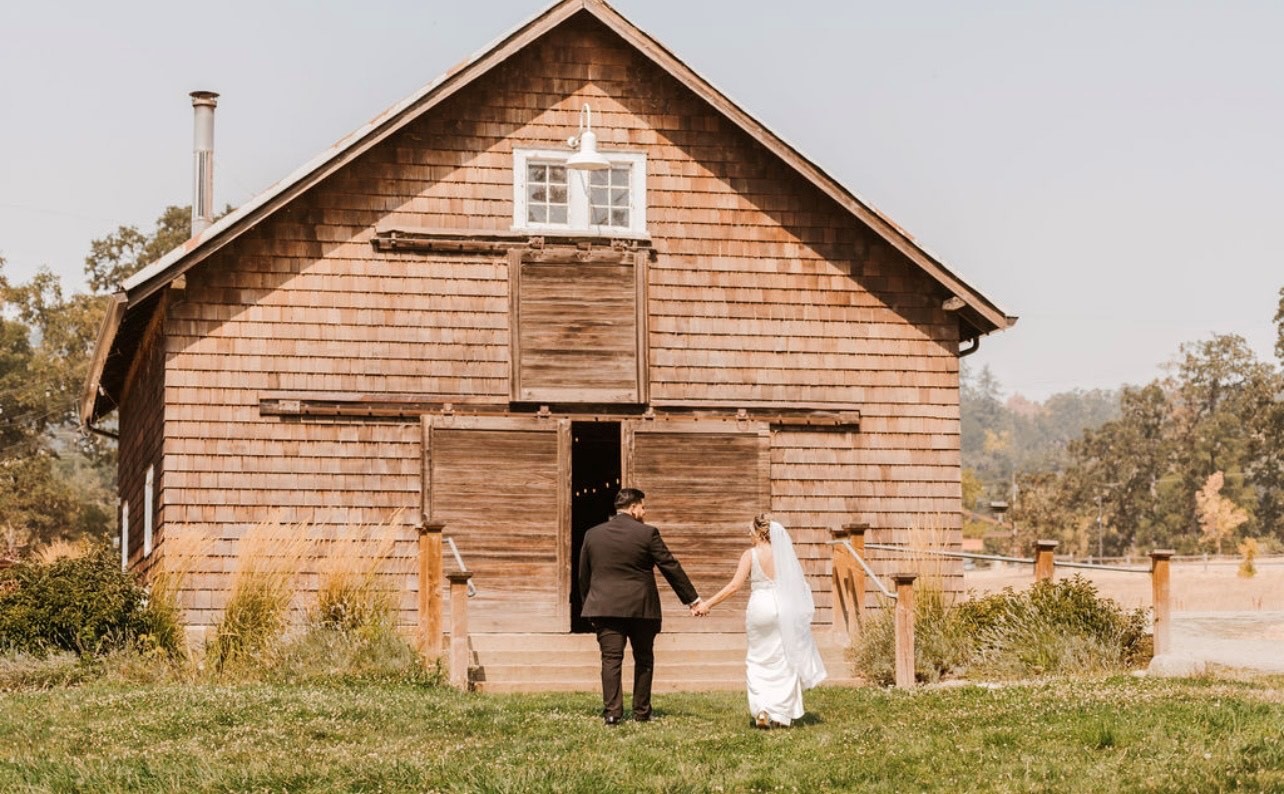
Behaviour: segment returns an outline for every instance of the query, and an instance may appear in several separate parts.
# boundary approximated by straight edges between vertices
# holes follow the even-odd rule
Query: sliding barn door
[[[424,417],[423,512],[429,521],[444,522],[443,536],[453,539],[467,568],[473,572],[477,595],[469,601],[470,629],[475,632],[561,632],[569,627],[569,486],[570,421],[531,417]],[[446,548],[445,571],[458,568]]]
[[[712,419],[657,419],[624,421],[622,442],[624,483],[646,492],[647,522],[658,527],[668,547],[678,559],[703,597],[710,597],[731,579],[741,553],[749,546],[749,531],[754,514],[770,509],[769,432],[766,423]],[[693,621],[662,577],[658,577],[667,631],[743,631],[743,610],[748,597],[748,583],[739,594],[718,606],[711,616]]]

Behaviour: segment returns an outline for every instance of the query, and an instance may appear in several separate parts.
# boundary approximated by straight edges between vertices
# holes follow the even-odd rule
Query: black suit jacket
[[[594,527],[587,532],[581,549],[578,578],[583,604],[582,617],[613,617],[661,619],[661,605],[653,571],[657,566],[684,605],[697,601],[698,594],[680,565],[664,544],[658,529],[638,521],[625,513],[618,513],[608,521]]]

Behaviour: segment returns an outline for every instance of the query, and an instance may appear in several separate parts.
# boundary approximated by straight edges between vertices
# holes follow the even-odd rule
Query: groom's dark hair
[[[616,495],[614,501],[614,507],[617,512],[621,511],[644,500],[645,494],[640,489],[632,488],[622,488]]]

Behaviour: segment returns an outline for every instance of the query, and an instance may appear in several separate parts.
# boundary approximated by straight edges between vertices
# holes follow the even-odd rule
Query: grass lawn
[[[1283,791],[1284,782],[1284,678],[1165,680],[1119,677],[1020,685],[996,689],[969,687],[900,692],[876,689],[822,689],[808,694],[809,717],[791,730],[751,731],[741,693],[657,695],[657,721],[609,729],[600,725],[596,695],[473,695],[406,685],[302,686],[171,684],[142,686],[99,683],[47,691],[0,693],[0,791],[364,792],[845,791]]]

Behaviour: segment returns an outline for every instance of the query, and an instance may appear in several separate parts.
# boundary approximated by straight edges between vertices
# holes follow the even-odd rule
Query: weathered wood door
[[[443,534],[455,541],[467,568],[473,572],[477,595],[469,601],[470,629],[476,632],[532,632],[565,631],[569,623],[569,494],[570,420],[529,417],[433,417],[423,419],[423,509],[427,520],[445,523]],[[456,567],[447,550],[446,571]]]
[[[659,527],[667,545],[681,563],[702,596],[710,597],[731,579],[741,553],[749,546],[749,529],[754,515],[770,507],[770,438],[767,423],[718,419],[641,419],[622,422],[623,482],[646,492],[647,522]],[[743,631],[743,609],[748,597],[748,586],[705,618],[691,619],[661,577],[659,581],[666,631]]]

